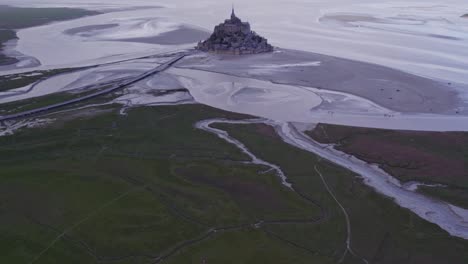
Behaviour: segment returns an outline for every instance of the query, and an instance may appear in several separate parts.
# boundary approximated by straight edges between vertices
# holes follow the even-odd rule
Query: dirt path
[[[28,263],[32,264],[39,260],[42,255],[43,255],[52,247],[63,237],[68,233],[72,231],[80,225],[99,213],[100,212],[107,207],[111,206],[113,204],[126,196],[131,193],[145,188],[147,186],[144,186],[140,187],[136,187],[129,190],[128,190],[120,195],[109,201],[103,204],[99,207],[96,209],[92,211],[84,217],[68,228],[67,228],[48,244],[48,246],[37,255],[33,258],[34,259]]]
[[[353,256],[361,259],[364,263],[368,264],[367,260],[355,254],[351,247],[351,225],[349,216],[346,210],[336,197],[335,195],[329,186],[321,172],[318,170],[317,166],[314,166],[314,169],[320,177],[327,191],[341,209],[345,217],[347,230],[346,249],[339,261],[339,264],[343,262],[348,252],[353,255]]]

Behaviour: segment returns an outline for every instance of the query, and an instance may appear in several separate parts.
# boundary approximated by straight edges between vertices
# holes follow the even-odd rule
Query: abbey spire
[[[233,23],[241,23],[241,20],[236,16],[235,12],[234,5],[232,5],[232,9],[230,21]]]

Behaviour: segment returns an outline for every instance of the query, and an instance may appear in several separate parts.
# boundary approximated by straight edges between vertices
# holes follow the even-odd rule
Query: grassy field
[[[314,165],[322,172],[332,189],[347,211],[350,216],[352,232],[352,246],[356,253],[364,257],[372,263],[464,263],[468,261],[467,242],[460,239],[451,238],[436,226],[426,222],[407,210],[399,207],[392,201],[379,195],[361,183],[359,179],[346,170],[337,167],[316,157],[309,153],[291,147],[282,142],[271,133],[267,133],[265,127],[257,125],[220,125],[216,127],[228,130],[231,135],[245,143],[251,150],[262,158],[282,167],[296,188],[313,199],[319,201],[330,211],[334,203],[327,198],[328,194],[324,192],[323,186],[314,169]],[[329,223],[323,227],[315,229],[311,227],[298,227],[293,231],[284,226],[275,228],[274,231],[295,242],[313,248],[325,247],[331,249],[330,245],[338,243],[332,239],[336,235],[338,222],[344,220],[338,214],[335,225]]]
[[[449,187],[424,187],[419,190],[425,193],[452,203],[468,208],[466,200],[468,196],[468,176],[467,172],[468,156],[468,133],[458,132],[422,132],[373,129],[326,125],[321,124],[307,134],[322,143],[336,143],[338,149],[371,163],[379,164],[381,168],[393,176],[403,181],[416,181],[446,185]]]
[[[12,102],[8,103],[0,104],[0,114],[3,115],[13,114],[21,112],[35,109],[47,106],[69,100],[73,99],[79,96],[79,94],[75,94],[64,92],[59,92],[59,93],[27,99]]]
[[[91,263],[101,261],[121,260],[120,263],[151,263],[160,256],[167,254],[181,243],[203,236],[214,227],[220,229],[212,238],[218,240],[231,235],[229,231],[223,232],[222,228],[231,227],[240,232],[237,236],[246,242],[252,236],[262,240],[266,249],[276,251],[270,258],[281,257],[281,242],[255,230],[251,225],[263,220],[315,219],[319,214],[319,208],[284,188],[273,174],[267,172],[258,178],[258,171],[266,168],[241,163],[246,157],[235,148],[191,126],[198,119],[213,116],[211,109],[187,107],[134,109],[128,116],[120,116],[115,112],[69,121],[57,121],[53,127],[23,131],[16,135],[0,139],[0,166],[2,226],[0,232],[3,244],[0,248],[0,263],[25,263],[39,257],[35,263]],[[67,231],[65,236],[53,242],[63,231]],[[317,258],[310,254],[304,261]],[[295,254],[287,254],[283,263]],[[215,116],[227,116],[224,112]],[[291,247],[290,252],[299,251]],[[48,250],[41,254],[49,246]]]
[[[36,82],[59,74],[73,71],[83,69],[81,68],[66,68],[62,69],[58,69],[39,71],[35,71],[23,73],[7,75],[0,76],[0,92],[2,92],[14,89],[23,87]]]
[[[47,95],[26,99],[0,104],[0,115],[6,115],[13,114],[30,110],[36,109],[47,106],[82,97],[99,91],[110,87],[110,85],[104,85],[101,87],[97,87],[92,89],[88,91],[83,91],[79,93],[59,92]],[[95,98],[90,99],[85,102],[79,102],[71,105],[60,107],[61,110],[74,108],[81,105],[85,105],[88,103],[106,103],[111,100],[112,95],[108,95],[106,96],[102,96]]]
[[[467,263],[468,245],[464,240],[452,238],[435,226],[427,223],[366,187],[351,173],[283,143],[264,127],[252,125],[220,125],[241,140],[259,156],[282,167],[294,185],[297,193],[281,185],[277,176],[264,167],[243,163],[248,158],[235,147],[216,137],[193,127],[196,121],[212,117],[240,118],[244,117],[199,105],[134,108],[124,117],[114,108],[82,110],[56,116],[57,120],[47,127],[23,130],[14,135],[0,138],[0,263],[286,263],[337,263],[344,251],[347,232],[342,212],[324,188],[313,167],[317,166],[350,214],[352,226],[352,245],[357,254],[374,263]],[[348,254],[342,263],[362,263],[359,259]]]

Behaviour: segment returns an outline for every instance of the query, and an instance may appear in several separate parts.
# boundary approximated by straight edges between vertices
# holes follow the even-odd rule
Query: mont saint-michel
[[[230,19],[226,19],[225,22],[215,26],[213,34],[206,40],[197,44],[197,49],[203,51],[221,54],[232,54],[236,55],[253,54],[268,52],[273,51],[273,48],[266,39],[256,34],[251,28],[249,22],[244,22],[236,16],[233,7]]]
[[[460,17],[468,11],[468,0],[425,0],[407,1],[385,0],[207,0],[0,0],[0,264],[13,264],[370,264],[468,264],[468,18]]]

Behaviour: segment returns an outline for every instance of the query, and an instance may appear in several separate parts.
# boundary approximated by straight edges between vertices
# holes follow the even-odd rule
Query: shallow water
[[[468,83],[468,20],[460,18],[468,8],[468,2],[461,0],[442,0],[399,2],[384,0],[378,2],[367,0],[302,0],[296,1],[264,0],[251,1],[239,0],[236,4],[237,13],[242,18],[251,22],[254,30],[268,38],[274,45],[286,48],[303,50],[375,63],[429,77],[448,80],[455,82]],[[139,0],[135,1],[95,0],[4,0],[6,4],[33,6],[67,6],[103,10],[132,8],[130,10],[54,24],[34,29],[26,29],[19,32],[20,39],[18,49],[22,53],[36,57],[45,65],[85,63],[85,60],[103,59],[107,56],[132,53],[153,52],[175,47],[171,45],[163,47],[139,43],[116,43],[116,40],[129,37],[155,37],[184,25],[211,31],[215,25],[221,22],[229,15],[231,2],[226,0],[217,1],[211,0],[192,2],[181,0]],[[59,33],[77,27],[119,23],[119,27],[112,29],[111,39],[105,42],[105,49],[102,40],[70,38]],[[57,54],[50,54],[51,48],[57,49]],[[338,23],[325,23],[332,18]],[[73,56],[78,50],[81,57]],[[135,7],[147,7],[143,9],[135,9]],[[150,9],[150,6],[163,8]],[[57,43],[52,48],[51,43]]]
[[[179,68],[172,68],[167,71],[177,77],[183,86],[188,89],[197,102],[225,110],[268,118],[268,119],[278,121],[309,123],[321,123],[389,129],[429,131],[468,131],[468,116],[463,116],[432,114],[402,113],[393,111],[380,106],[364,98],[342,92],[331,91],[309,87],[278,84],[266,81],[204,71]]]

